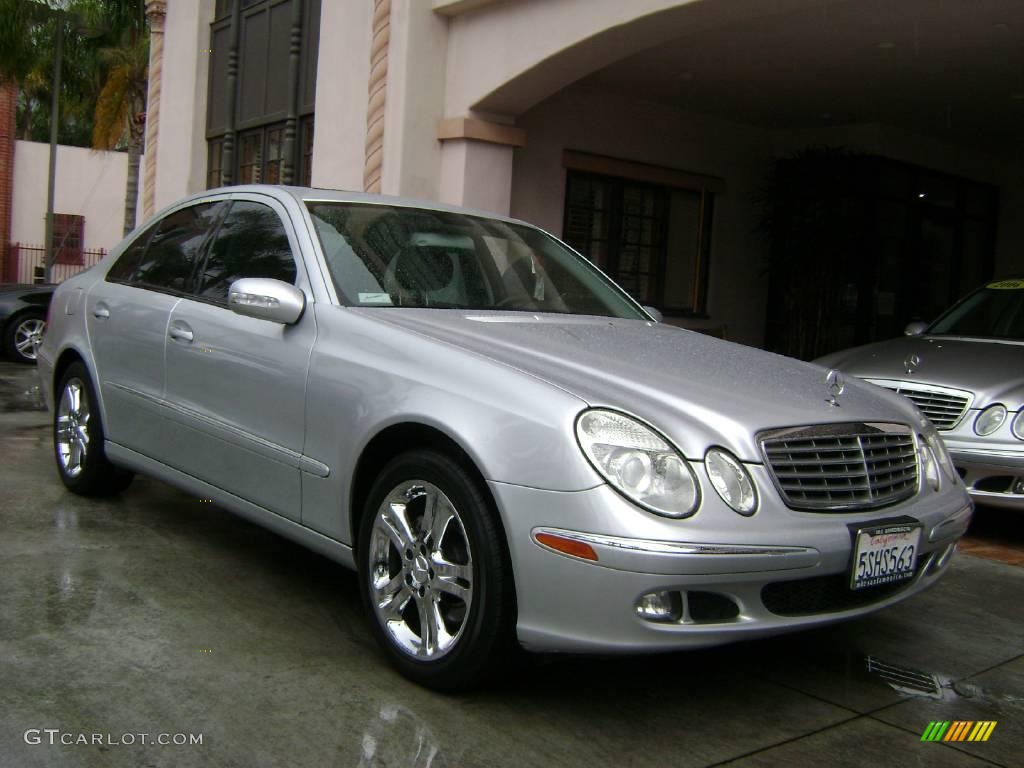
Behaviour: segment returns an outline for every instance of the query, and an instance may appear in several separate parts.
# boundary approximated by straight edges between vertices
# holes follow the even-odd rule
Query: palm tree
[[[40,57],[32,31],[53,15],[49,5],[19,0],[0,0],[0,77],[9,81],[19,82],[38,66]]]
[[[145,0],[76,0],[83,17],[95,25],[105,25],[108,31],[99,53],[102,70],[101,87],[97,97],[94,115],[93,147],[99,149],[126,148],[128,160],[123,232],[126,236],[135,226],[140,158],[144,143],[148,78],[149,45]]]
[[[74,128],[91,123],[92,147],[99,149],[127,149],[129,162],[124,219],[125,234],[135,227],[139,161],[143,146],[148,59],[148,39],[144,0],[0,0],[0,82],[22,84],[24,134],[33,135],[35,122],[32,113],[38,105],[47,103],[52,90],[54,24],[66,25],[61,94],[62,139],[78,133]]]
[[[135,227],[140,159],[144,141],[149,52],[148,37],[140,36],[133,41],[129,40],[124,46],[101,49],[100,56],[107,68],[105,80],[96,103],[93,133],[93,146],[98,149],[113,149],[125,144],[128,155],[128,166],[123,229],[125,236]]]
[[[92,133],[92,116],[101,73],[94,40],[82,35],[83,30],[97,36],[97,30],[83,29],[83,21],[77,9],[79,4],[89,4],[94,0],[80,0],[68,5],[68,12],[58,3],[23,0],[0,0],[0,81],[19,90],[18,135],[24,140],[47,141],[49,136],[50,108],[54,70],[56,24],[62,24],[65,30],[61,71],[59,142],[65,144],[89,146]]]

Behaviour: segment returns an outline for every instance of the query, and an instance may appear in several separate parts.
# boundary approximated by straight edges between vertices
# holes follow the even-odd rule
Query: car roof
[[[343,202],[373,204],[417,208],[470,215],[537,228],[527,222],[488,211],[441,203],[434,201],[409,197],[374,194],[363,192],[322,188],[281,185],[252,184],[222,187],[206,190],[179,202],[216,195],[248,192],[262,194],[268,194],[275,197],[290,196],[301,204],[317,201],[322,202]]]

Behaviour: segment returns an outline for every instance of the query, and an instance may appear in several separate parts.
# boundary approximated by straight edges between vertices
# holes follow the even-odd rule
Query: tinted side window
[[[152,224],[136,238],[132,243],[118,258],[107,274],[106,279],[112,282],[130,282],[135,269],[139,262],[149,240],[156,226]]]
[[[201,254],[202,246],[212,225],[227,203],[206,203],[185,208],[170,214],[161,220],[135,273],[133,281],[141,286],[183,292],[191,291],[193,274]]]
[[[203,270],[198,281],[198,296],[216,301],[226,302],[230,284],[237,279],[248,277],[274,278],[294,284],[296,276],[296,265],[283,223],[273,209],[263,204],[246,201],[235,201],[220,227],[212,244]]]

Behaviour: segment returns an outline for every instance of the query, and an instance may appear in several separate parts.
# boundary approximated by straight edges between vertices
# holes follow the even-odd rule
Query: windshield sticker
[[[390,295],[386,292],[359,292],[358,296],[360,303],[369,304],[381,304],[392,305],[392,301]]]
[[[1017,290],[1024,289],[1024,279],[1008,279],[990,283],[986,287],[990,289],[1005,290]]]

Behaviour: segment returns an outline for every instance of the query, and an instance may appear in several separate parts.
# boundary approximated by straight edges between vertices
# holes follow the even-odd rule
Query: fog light
[[[682,615],[682,601],[680,593],[672,591],[660,591],[644,594],[638,599],[636,607],[637,614],[646,620],[664,622],[678,621]]]

